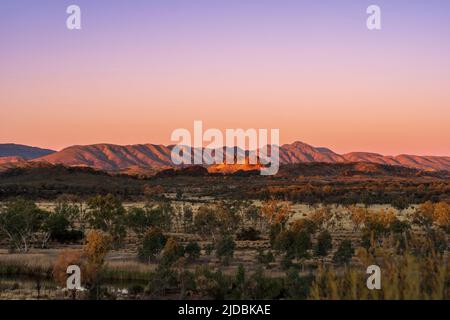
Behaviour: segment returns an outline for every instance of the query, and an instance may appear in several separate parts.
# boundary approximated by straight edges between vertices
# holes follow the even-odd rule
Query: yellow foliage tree
[[[97,230],[91,230],[88,234],[86,238],[86,242],[83,248],[83,255],[86,260],[84,275],[87,283],[91,285],[95,284],[98,279],[99,274],[103,266],[105,258],[107,254],[110,249],[112,241],[111,236],[101,231]]]
[[[267,219],[269,224],[276,224],[280,223],[283,224],[289,220],[290,216],[290,205],[286,203],[281,203],[275,200],[270,200],[265,202],[264,201],[261,211],[262,216]]]

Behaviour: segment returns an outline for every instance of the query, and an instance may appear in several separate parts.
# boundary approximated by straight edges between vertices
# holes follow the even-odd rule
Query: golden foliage
[[[67,274],[67,270],[68,266],[73,265],[78,265],[81,269],[82,263],[82,251],[78,250],[69,250],[67,249],[60,252],[54,263],[53,268],[53,276],[56,283],[64,288],[66,286]]]
[[[450,230],[450,205],[445,202],[433,203],[429,201],[421,204],[414,217],[425,223],[434,224],[447,230]]]
[[[450,290],[449,286],[450,276],[449,268],[446,264],[443,256],[434,254],[423,257],[417,257],[408,252],[403,255],[394,255],[391,251],[379,248],[373,256],[361,247],[356,253],[361,263],[361,267],[349,267],[340,272],[335,271],[333,267],[320,266],[312,285],[309,298],[316,299],[341,300],[341,299],[362,300],[370,299],[393,300],[438,299],[450,299]],[[375,263],[381,267],[381,290],[369,290],[366,286],[366,280],[368,276],[365,272],[365,267]]]
[[[291,211],[291,206],[287,203],[281,203],[275,200],[270,200],[265,202],[264,202],[261,209],[261,213],[264,218],[266,218],[269,224],[276,224],[280,223],[282,224],[288,221],[290,217]]]
[[[101,231],[97,230],[91,230],[88,234],[86,238],[86,242],[83,248],[83,256],[85,257],[86,261],[84,276],[87,282],[91,283],[95,282],[102,267],[106,256],[111,246],[112,241],[111,237],[107,234]]]
[[[358,228],[362,227],[361,226],[366,220],[369,215],[369,213],[367,209],[353,205],[349,207],[349,209],[351,216],[352,221],[355,225]]]

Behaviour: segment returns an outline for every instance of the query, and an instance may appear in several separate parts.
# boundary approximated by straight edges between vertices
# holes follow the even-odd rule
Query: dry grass
[[[0,274],[31,275],[41,274],[46,275],[51,275],[54,257],[48,253],[44,254],[44,253],[13,254],[9,254],[2,252],[0,255]]]
[[[155,271],[157,265],[151,264],[147,264],[141,263],[137,261],[107,261],[104,266],[104,270],[102,273],[103,278],[113,280],[148,280],[153,272]]]

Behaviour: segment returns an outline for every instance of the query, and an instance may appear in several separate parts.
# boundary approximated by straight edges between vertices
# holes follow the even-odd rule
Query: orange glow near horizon
[[[26,29],[22,24],[6,17],[0,21],[1,30],[13,30],[2,41],[0,56],[0,143],[17,143],[59,150],[68,146],[99,143],[130,144],[146,143],[169,144],[172,131],[178,128],[192,129],[194,120],[202,120],[206,128],[278,128],[282,144],[300,141],[316,146],[327,147],[338,153],[365,151],[391,155],[406,154],[450,156],[450,45],[441,40],[449,37],[449,20],[447,10],[433,11],[438,18],[412,5],[413,9],[387,3],[386,27],[377,34],[366,30],[358,14],[365,14],[364,6],[355,2],[344,9],[337,10],[312,4],[305,8],[295,2],[273,9],[265,2],[256,8],[249,4],[240,11],[233,7],[241,5],[234,1],[221,4],[220,9],[206,7],[205,12],[192,10],[180,3],[179,17],[161,3],[150,11],[156,16],[149,16],[121,7],[123,14],[133,14],[132,23],[111,25],[120,10],[113,7],[106,13],[91,2],[79,1],[88,13],[99,17],[94,23],[88,20],[83,31],[71,33],[59,26],[59,9],[50,7],[45,10],[37,6],[31,12],[37,24],[35,28]],[[300,20],[289,6],[295,7],[307,16]],[[217,19],[199,19],[204,17],[217,12]]]

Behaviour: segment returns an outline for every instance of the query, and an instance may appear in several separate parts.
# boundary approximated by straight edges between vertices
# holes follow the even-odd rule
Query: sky
[[[298,140],[316,146],[328,147],[336,152],[367,151],[385,154],[450,155],[450,0],[324,0],[139,0],[129,1],[107,0],[1,0],[0,5],[0,143],[18,143],[60,150],[74,144],[112,143],[120,144],[155,143],[169,144],[172,131],[178,128],[192,129],[194,120],[202,120],[205,128],[256,128],[279,129],[281,143],[290,143]],[[366,28],[366,8],[372,4],[380,5],[382,30],[371,31]],[[66,7],[76,3],[81,9],[82,30],[68,30]]]

